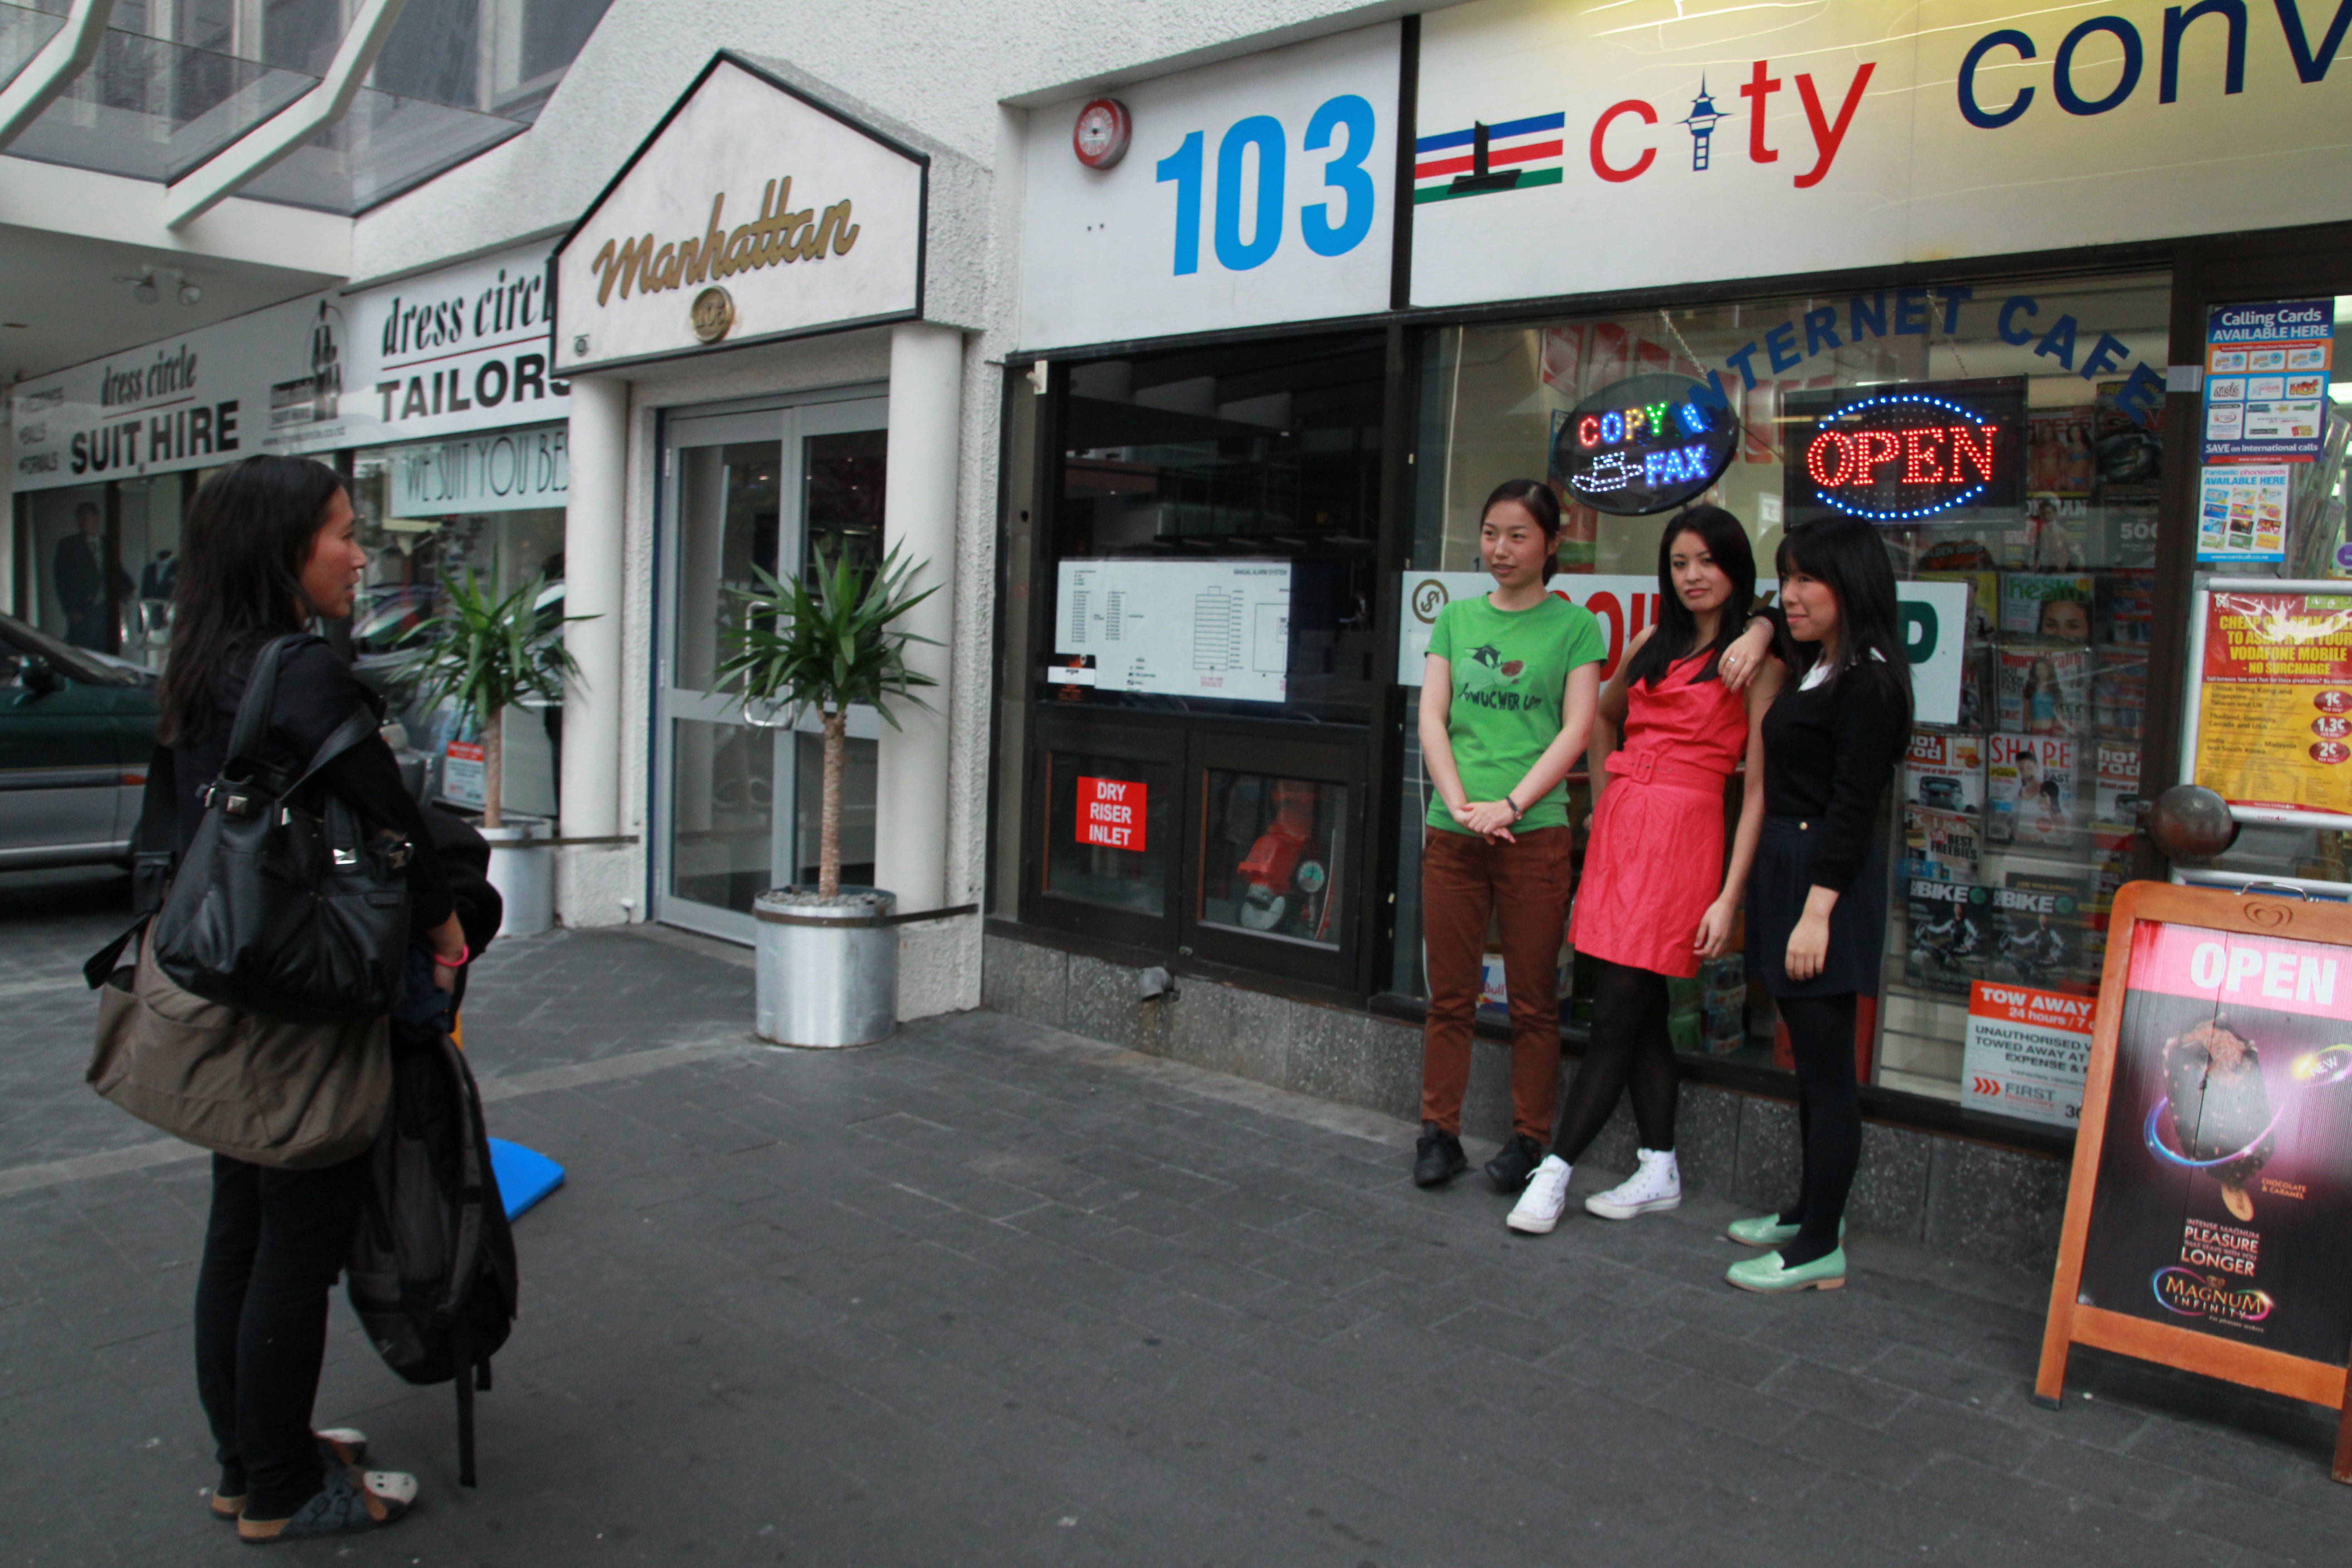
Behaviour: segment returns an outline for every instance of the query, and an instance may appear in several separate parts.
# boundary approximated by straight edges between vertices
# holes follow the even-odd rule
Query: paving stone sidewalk
[[[983,1013],[921,1022],[882,1047],[837,1054],[764,1050],[743,1037],[751,976],[740,955],[629,932],[567,932],[501,945],[467,1007],[468,1053],[494,1085],[493,1128],[564,1162],[571,1183],[520,1224],[525,1311],[481,1408],[481,1488],[456,1487],[449,1390],[399,1384],[339,1307],[319,1413],[367,1428],[383,1462],[420,1472],[420,1512],[383,1537],[282,1550],[296,1563],[1284,1564],[1692,1563],[2342,1564],[2352,1539],[2352,1490],[2326,1481],[2332,1415],[2079,1352],[2067,1409],[2053,1415],[2027,1403],[2046,1283],[1857,1237],[1853,1285],[1838,1294],[1767,1300],[1724,1289],[1720,1205],[1618,1226],[1578,1216],[1544,1239],[1507,1234],[1505,1200],[1471,1180],[1433,1196],[1407,1182],[1408,1127]],[[244,1559],[203,1510],[210,1472],[188,1364],[188,1308],[206,1196],[205,1165],[189,1159],[0,1194],[0,1564],[194,1563]],[[9,1087],[39,1089],[32,1063],[66,1064],[49,1114],[0,1122],[0,1172],[154,1138],[81,1117],[71,1042],[9,1028]],[[38,919],[0,906],[0,940],[34,951]]]
[[[66,870],[0,875],[0,1169],[147,1144],[156,1132],[92,1096],[82,1080],[91,1047],[92,999],[81,972],[85,962],[129,924],[128,877],[107,871]],[[559,931],[536,938],[496,942],[477,965],[467,1006],[467,1028],[498,1044],[477,1057],[476,1070],[486,1080],[640,1051],[657,1043],[743,1036],[753,1005],[750,969],[723,963],[704,969],[689,994],[677,994],[681,977],[645,950],[670,934],[660,931],[624,946],[622,954],[649,962],[616,963],[604,941]]]

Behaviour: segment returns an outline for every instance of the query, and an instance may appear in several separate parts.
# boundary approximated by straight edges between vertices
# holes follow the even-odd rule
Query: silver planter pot
[[[761,1037],[777,1044],[807,1047],[835,1047],[871,1044],[894,1033],[898,1001],[899,938],[895,915],[896,895],[880,889],[845,887],[834,901],[819,901],[812,892],[788,889],[761,895],[756,901],[756,1031]]]
[[[491,847],[488,879],[501,896],[503,910],[499,934],[509,936],[536,934],[551,929],[554,919],[554,849],[538,841],[548,837],[545,823],[524,821],[481,832]]]

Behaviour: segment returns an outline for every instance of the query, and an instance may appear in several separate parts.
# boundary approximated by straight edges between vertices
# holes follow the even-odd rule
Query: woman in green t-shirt
[[[1554,1105],[1559,1058],[1556,973],[1570,887],[1572,841],[1561,782],[1584,749],[1595,712],[1605,640],[1592,614],[1547,592],[1560,522],[1559,501],[1544,483],[1507,480],[1488,497],[1480,525],[1481,559],[1496,582],[1491,594],[1446,605],[1433,626],[1420,701],[1419,741],[1433,791],[1423,854],[1423,921],[1428,986],[1422,1130],[1413,1176],[1424,1188],[1444,1184],[1467,1166],[1458,1137],[1490,914],[1498,916],[1512,1028],[1514,1135],[1486,1171],[1499,1188],[1516,1193],[1543,1157]]]

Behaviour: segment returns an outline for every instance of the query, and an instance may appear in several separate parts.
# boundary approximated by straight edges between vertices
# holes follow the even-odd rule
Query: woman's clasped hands
[[[1468,803],[1461,806],[1448,808],[1454,821],[1467,830],[1494,842],[1517,843],[1509,829],[1520,819],[1522,813],[1507,801]]]

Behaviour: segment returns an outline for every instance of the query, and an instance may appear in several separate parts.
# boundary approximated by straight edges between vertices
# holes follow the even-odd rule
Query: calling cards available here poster
[[[2136,926],[2079,1297],[2080,1303],[2340,1366],[2352,1345],[2352,948],[2145,921]]]

